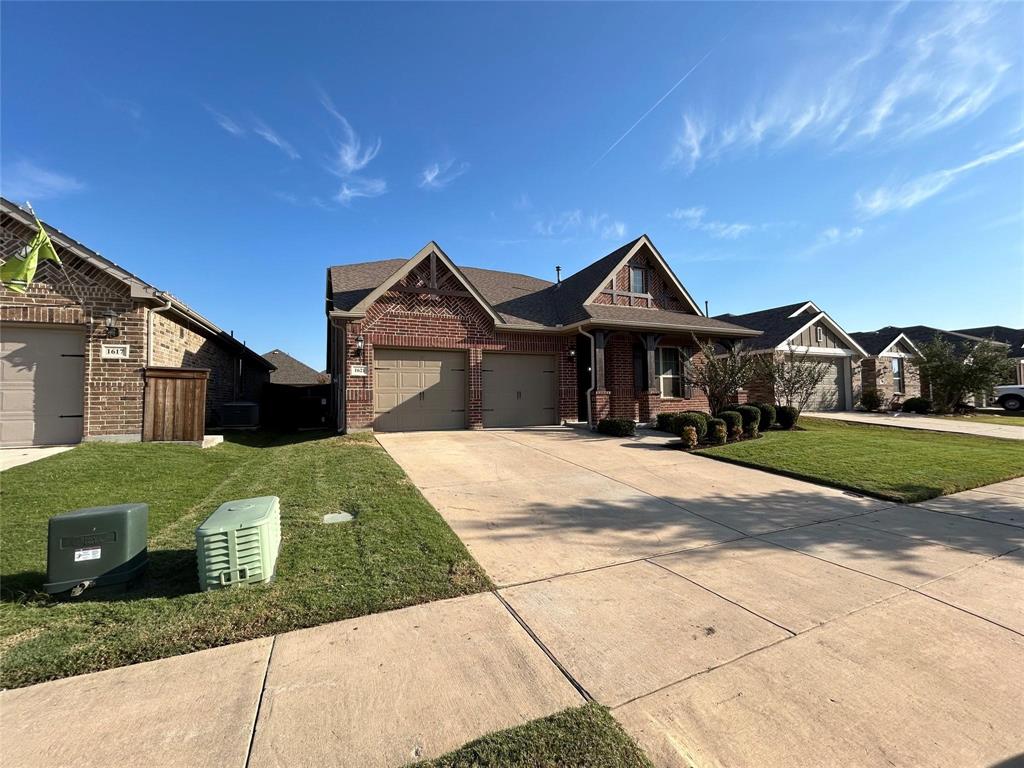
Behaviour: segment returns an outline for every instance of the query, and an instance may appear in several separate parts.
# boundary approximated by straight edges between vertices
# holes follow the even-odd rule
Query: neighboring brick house
[[[1015,361],[1015,381],[1006,383],[1015,383],[1019,385],[1024,385],[1024,329],[1015,329],[999,325],[955,330],[954,333],[980,338],[990,339],[1008,345],[1008,356]]]
[[[270,375],[270,383],[294,386],[314,386],[328,383],[329,378],[326,374],[319,372],[279,349],[275,349],[263,354],[263,357],[276,368]]]
[[[976,336],[963,331],[948,331],[928,326],[916,325],[902,327],[888,326],[869,333],[895,338],[901,335],[916,352],[927,344],[938,338],[948,343],[962,356],[967,356],[976,345],[985,341],[991,341],[1009,347],[1008,343],[992,336]],[[922,371],[919,375],[919,393],[928,398],[932,397],[931,387],[926,375]],[[979,396],[974,396],[968,401],[983,405],[987,403],[988,393],[979,393]],[[1011,356],[1013,350],[1009,349]]]
[[[751,353],[781,357],[793,352],[802,360],[828,365],[827,373],[814,392],[806,408],[817,411],[851,410],[859,398],[861,387],[861,369],[858,361],[866,354],[859,344],[811,300],[739,315],[723,314],[715,318],[761,331],[762,335],[744,344],[744,349]],[[756,377],[748,389],[748,400],[775,403],[777,398],[771,383]]]
[[[332,384],[332,411],[339,431],[445,429],[540,425],[599,420],[611,416],[649,422],[660,412],[707,408],[706,400],[686,383],[684,367],[701,365],[694,339],[726,341],[757,336],[757,331],[704,316],[648,237],[641,236],[566,279],[554,283],[521,274],[456,266],[433,241],[410,259],[396,259],[330,267],[327,271],[328,366]]]
[[[922,391],[920,370],[914,360],[919,354],[918,349],[906,334],[895,328],[889,327],[870,332],[859,332],[850,334],[868,354],[861,361],[862,386],[864,390],[875,390],[881,395],[883,405],[892,403],[894,399],[901,400],[921,396]]]
[[[159,290],[49,225],[44,224],[65,269],[49,261],[42,262],[27,293],[21,294],[0,287],[0,332],[2,376],[0,383],[0,445],[67,444],[87,440],[141,440],[147,368],[197,368],[209,370],[206,398],[206,422],[217,425],[220,405],[235,399],[258,399],[262,383],[266,381],[273,365],[174,297]],[[0,255],[5,261],[19,251],[37,231],[32,215],[5,199],[0,199]]]

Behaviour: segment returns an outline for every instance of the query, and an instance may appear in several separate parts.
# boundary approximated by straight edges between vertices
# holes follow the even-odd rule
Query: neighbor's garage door
[[[554,355],[484,353],[482,369],[483,389],[483,426],[488,427],[507,427],[549,425],[557,423],[556,367]]]
[[[466,427],[466,355],[460,352],[383,349],[375,349],[374,357],[374,429],[378,431],[403,431],[459,429]]]
[[[61,329],[5,323],[0,334],[0,446],[52,445],[77,443],[82,439],[83,419],[84,363],[84,335],[81,329]]]
[[[843,410],[845,406],[845,357],[809,357],[808,362],[821,363],[827,366],[826,374],[817,387],[807,406],[807,410],[820,411],[828,411]]]

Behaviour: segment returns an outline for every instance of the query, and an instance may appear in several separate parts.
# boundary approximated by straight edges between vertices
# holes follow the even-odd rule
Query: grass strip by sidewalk
[[[551,716],[487,735],[437,759],[415,764],[415,768],[653,768],[649,760],[604,707],[593,703],[581,707],[564,710]]]
[[[768,431],[761,439],[702,449],[695,452],[711,458],[765,470],[902,503],[916,502],[1005,480],[1024,475],[1024,441],[896,428],[816,418],[800,419],[803,431]]]
[[[2,473],[0,501],[0,687],[14,687],[174,655],[429,601],[482,591],[492,585],[451,529],[377,443],[370,437],[276,437],[257,434],[232,438],[221,446],[203,450],[189,446],[85,444],[69,452]],[[150,570],[131,590],[86,591],[79,599],[56,600],[41,593],[46,567],[47,518],[61,511],[131,501],[150,503]],[[198,593],[194,528],[225,500],[275,494],[281,498],[282,542],[275,580],[270,584]],[[355,515],[351,523],[326,525],[322,515],[343,510]]]

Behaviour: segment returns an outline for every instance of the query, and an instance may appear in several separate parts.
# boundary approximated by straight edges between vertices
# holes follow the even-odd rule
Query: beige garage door
[[[510,427],[548,425],[557,423],[556,365],[553,355],[485,353],[483,357],[482,377],[483,381],[483,423],[485,427]]]
[[[466,427],[466,355],[460,352],[383,349],[376,349],[374,353],[374,429],[378,431],[403,431],[460,429]]]
[[[5,323],[0,331],[0,446],[52,445],[77,443],[82,439],[83,419],[84,363],[84,335],[81,329],[60,329]]]
[[[845,357],[808,357],[809,361],[826,364],[827,370],[825,376],[819,384],[807,406],[807,410],[818,411],[830,411],[843,410],[845,406]]]

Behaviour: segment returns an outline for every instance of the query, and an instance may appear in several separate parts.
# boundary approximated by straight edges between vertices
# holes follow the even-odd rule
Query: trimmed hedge
[[[733,428],[739,428],[742,432],[743,424],[743,417],[739,412],[732,410],[725,410],[716,415],[720,419],[727,425],[729,434],[733,433]]]
[[[932,404],[929,399],[922,397],[910,397],[902,405],[902,410],[905,412],[921,414],[928,414],[931,410]]]
[[[708,441],[713,444],[720,445],[727,442],[728,428],[725,421],[720,418],[712,418],[708,420]]]
[[[763,403],[750,403],[759,410],[760,418],[758,427],[759,431],[763,432],[767,430],[776,423],[776,410],[775,405]]]
[[[696,433],[698,440],[703,440],[707,434],[707,430],[708,418],[706,414],[695,412],[685,412],[677,414],[673,419],[671,431],[675,434],[681,436],[683,431],[687,427],[693,427]]]
[[[614,419],[610,418],[599,421],[596,429],[600,433],[618,437],[631,436],[635,435],[635,424],[632,420],[626,419]]]
[[[755,430],[759,424],[761,416],[760,410],[755,406],[747,404],[738,406],[734,410],[741,415],[742,422],[742,426],[745,431],[749,432],[752,426]]]
[[[796,424],[798,419],[799,413],[796,408],[789,406],[779,406],[776,410],[777,421],[779,426],[784,429],[792,429]]]
[[[673,432],[672,422],[677,414],[668,412],[660,413],[656,416],[656,426],[657,430],[665,432]]]
[[[860,399],[861,406],[867,411],[872,412],[881,409],[883,399],[881,394],[875,389],[865,389],[862,393]]]

